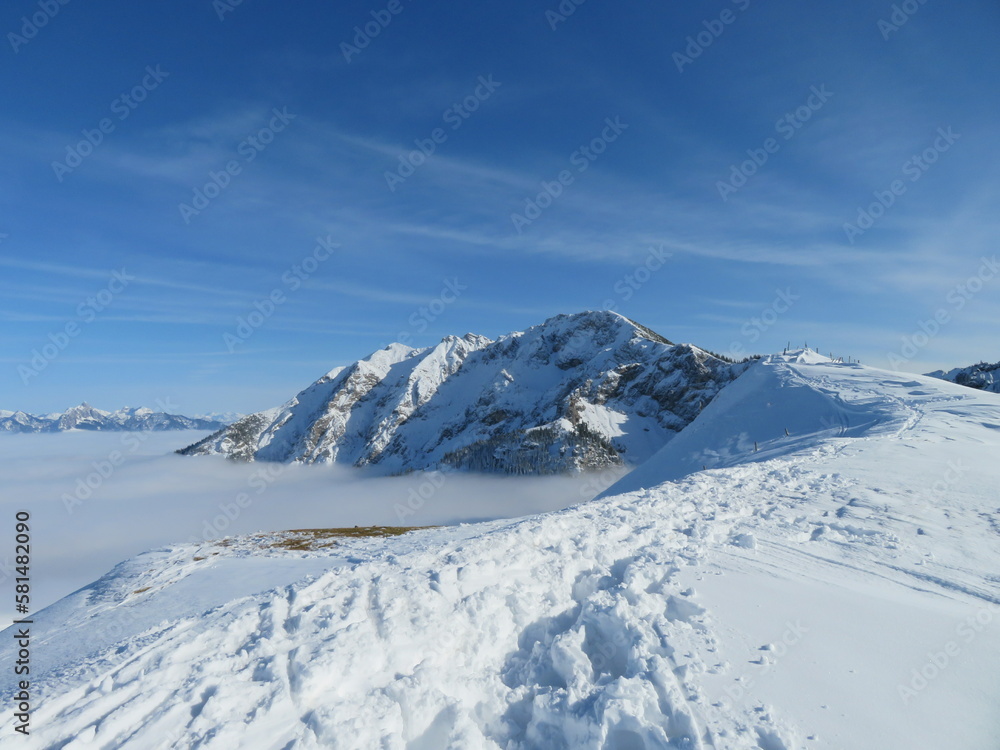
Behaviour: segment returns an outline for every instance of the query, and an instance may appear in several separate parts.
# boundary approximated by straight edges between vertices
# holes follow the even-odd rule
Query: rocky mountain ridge
[[[961,368],[956,368],[947,372],[940,370],[926,374],[927,375],[977,389],[1000,394],[1000,362],[994,363],[979,362],[973,365]]]
[[[125,407],[113,412],[99,410],[84,402],[63,412],[45,415],[35,415],[20,411],[0,411],[0,433],[46,433],[73,430],[112,431],[156,431],[189,429],[200,430],[217,430],[226,426],[226,422],[215,418],[193,417],[154,411],[147,407]]]
[[[438,345],[420,350],[395,343],[353,364],[333,370],[280,407],[253,414],[179,452],[186,455],[222,454],[237,460],[350,464],[384,474],[446,468],[514,474],[549,474],[642,462],[694,419],[702,407],[746,368],[687,344],[678,345],[615,312],[603,311],[556,316],[537,326],[492,340],[480,335],[446,336]]]

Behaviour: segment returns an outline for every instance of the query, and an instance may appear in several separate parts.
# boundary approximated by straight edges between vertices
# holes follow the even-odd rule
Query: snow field
[[[721,394],[684,433],[598,500],[557,512],[522,519],[420,531],[395,539],[349,540],[323,553],[263,550],[245,537],[227,546],[184,545],[134,558],[95,584],[37,615],[39,635],[58,652],[37,682],[36,740],[42,748],[592,748],[604,750],[722,748],[771,750],[990,747],[1000,746],[1000,680],[989,666],[1000,647],[1000,555],[997,451],[1000,404],[994,396],[931,380],[830,362],[805,353],[763,360]],[[88,641],[80,633],[109,633],[124,620],[132,629]],[[716,468],[700,469],[710,455]]]

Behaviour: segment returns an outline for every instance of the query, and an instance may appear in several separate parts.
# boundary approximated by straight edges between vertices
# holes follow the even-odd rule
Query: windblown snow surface
[[[46,748],[477,748],[715,748],[877,750],[994,749],[1000,747],[1000,460],[1000,399],[938,380],[834,363],[807,352],[763,359],[722,392],[685,431],[601,498],[563,511],[516,520],[419,531],[392,539],[354,539],[314,552],[279,551],[264,536],[203,545],[180,545],[139,556],[35,616],[32,688],[37,697],[31,742]],[[3,638],[2,673],[9,680],[12,637]],[[0,741],[14,747],[12,722],[4,721]]]

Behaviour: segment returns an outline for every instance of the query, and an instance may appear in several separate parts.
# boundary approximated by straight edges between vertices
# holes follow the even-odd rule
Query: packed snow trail
[[[805,353],[762,360],[719,396],[687,430],[600,499],[555,513],[520,520],[420,531],[396,539],[350,540],[324,552],[287,552],[268,545],[268,538],[232,540],[228,545],[183,545],[138,557],[36,616],[33,746],[49,748],[504,748],[864,750],[1000,747],[1000,676],[993,667],[1000,648],[1000,466],[1000,398],[943,382],[838,364]],[[5,680],[13,657],[7,637],[0,653]],[[0,743],[15,745],[8,722],[0,730]]]

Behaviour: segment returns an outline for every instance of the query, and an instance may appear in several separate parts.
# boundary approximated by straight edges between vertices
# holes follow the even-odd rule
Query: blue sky
[[[195,1],[130,4],[14,0],[2,12],[0,143],[0,408],[48,412],[85,400],[104,408],[168,401],[183,411],[255,410],[279,403],[323,373],[402,337],[418,347],[467,330],[492,336],[533,325],[554,314],[610,306],[671,338],[726,353],[775,351],[789,342],[915,372],[997,358],[1000,280],[990,261],[998,251],[997,40],[1000,10],[994,2],[909,1],[895,12],[891,3],[730,0],[690,4],[573,2],[505,3]]]

